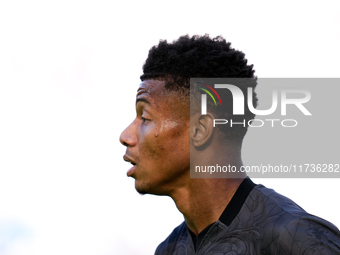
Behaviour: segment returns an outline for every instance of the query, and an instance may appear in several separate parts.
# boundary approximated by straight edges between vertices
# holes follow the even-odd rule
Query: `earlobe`
[[[191,139],[195,147],[200,147],[206,144],[210,139],[212,135],[213,131],[213,120],[214,120],[213,116],[209,113],[205,115],[199,115],[195,116],[191,123]]]

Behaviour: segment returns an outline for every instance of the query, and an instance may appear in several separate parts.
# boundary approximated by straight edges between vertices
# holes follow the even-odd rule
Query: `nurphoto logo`
[[[311,100],[311,94],[309,90],[294,88],[282,88],[279,92],[278,89],[273,89],[272,92],[271,105],[269,109],[264,109],[260,110],[255,108],[253,104],[253,88],[248,86],[246,95],[247,99],[247,106],[250,112],[258,116],[268,116],[276,112],[280,107],[280,116],[287,116],[287,105],[294,105],[304,116],[311,116],[311,113],[304,104],[305,104]],[[215,97],[216,95],[221,107],[223,104],[221,98],[217,90],[227,89],[231,94],[232,100],[232,115],[245,115],[245,96],[243,92],[239,87],[232,84],[223,84],[219,83],[213,84],[213,87],[203,82],[195,82],[201,86],[197,88],[205,92],[206,93],[201,94],[201,114],[206,116],[208,107],[207,98],[208,94],[213,101],[214,105],[218,107]],[[248,120],[244,119],[240,121],[233,121],[233,119],[214,119],[214,127],[217,125],[222,125],[229,124],[230,126],[241,125],[251,127],[260,127],[264,126],[266,122],[271,124],[273,128],[276,122],[280,122],[283,127],[295,127],[299,124],[296,119],[254,119]]]

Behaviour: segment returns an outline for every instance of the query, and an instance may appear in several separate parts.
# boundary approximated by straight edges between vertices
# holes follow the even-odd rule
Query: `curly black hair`
[[[170,43],[165,40],[161,40],[158,45],[152,47],[143,66],[143,73],[140,77],[142,81],[149,79],[160,79],[165,80],[165,87],[170,90],[176,90],[189,96],[190,89],[190,78],[248,78],[246,83],[242,82],[236,85],[243,91],[244,95],[247,95],[247,87],[255,88],[257,79],[254,74],[253,65],[248,65],[244,53],[231,47],[231,43],[226,41],[223,37],[219,36],[211,39],[208,33],[202,36],[196,35],[191,37],[185,35]],[[237,127],[232,129],[223,127],[222,129],[229,139],[243,139],[248,127],[243,128]],[[247,121],[252,119],[256,116],[252,113],[251,114],[245,102],[245,115],[243,116]],[[231,116],[230,109],[224,108],[224,113],[217,113],[218,117],[226,118]],[[253,92],[253,104],[255,108],[257,104],[257,98],[255,92]],[[233,121],[239,121],[241,116],[233,116]],[[227,101],[232,103],[232,100]]]

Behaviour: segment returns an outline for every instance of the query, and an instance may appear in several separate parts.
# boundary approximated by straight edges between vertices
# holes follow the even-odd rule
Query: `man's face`
[[[141,83],[137,92],[136,103],[136,117],[132,123],[123,131],[120,137],[121,143],[127,147],[124,160],[132,163],[133,167],[127,171],[127,175],[135,178],[135,187],[138,192],[143,194],[148,193],[162,195],[169,195],[175,189],[183,185],[186,179],[189,175],[190,161],[190,129],[189,106],[181,101],[176,94],[165,89],[165,82],[158,80],[146,80]]]

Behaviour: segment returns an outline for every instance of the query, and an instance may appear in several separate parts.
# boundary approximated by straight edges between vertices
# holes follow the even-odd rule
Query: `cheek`
[[[158,126],[149,126],[144,129],[141,133],[139,137],[140,139],[139,144],[140,156],[145,160],[155,160],[159,159],[161,155],[164,150],[164,146],[161,140],[162,135],[160,133],[159,128],[156,127]]]
[[[181,123],[176,125],[175,124],[169,125],[165,128],[163,129],[164,131],[159,137],[158,143],[159,147],[158,146],[159,149],[164,151],[168,154],[170,154],[182,152],[186,151],[189,147],[190,143],[189,128]]]
[[[189,128],[181,123],[173,121],[165,121],[159,125],[155,124],[144,127],[139,137],[140,139],[140,156],[145,160],[152,160],[154,161],[159,160],[165,160],[169,156],[180,152],[185,153],[189,151],[190,139],[189,132]]]

